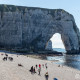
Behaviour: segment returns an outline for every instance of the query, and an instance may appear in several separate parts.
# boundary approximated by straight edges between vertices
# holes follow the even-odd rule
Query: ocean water
[[[47,60],[54,60],[55,62],[54,63],[67,66],[70,67],[80,70],[80,55],[66,55],[62,56],[54,56],[56,57],[47,56]],[[56,62],[56,60],[57,60],[57,61]]]
[[[62,48],[53,48],[53,51],[62,52],[66,52],[66,50]]]

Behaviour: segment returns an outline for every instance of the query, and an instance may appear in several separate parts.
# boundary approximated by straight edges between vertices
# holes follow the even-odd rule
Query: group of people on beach
[[[0,54],[2,55],[6,55],[3,57],[3,61],[7,61],[8,60],[13,61],[13,57],[9,57],[8,54],[4,53],[6,54]]]
[[[37,69],[38,69],[38,75],[41,75],[41,69],[42,67],[47,69],[48,67],[46,62],[44,66],[44,64],[40,65],[42,64],[37,65],[37,63],[34,68],[33,65],[29,71],[32,73],[30,74],[34,74],[37,73],[36,70]],[[48,72],[46,72],[45,75],[46,80],[48,80],[49,74],[48,76]],[[35,68],[36,66],[36,69]]]
[[[41,69],[44,68],[47,70],[48,68],[47,63],[44,64],[36,64],[35,66],[31,66],[31,69],[28,71],[32,72],[30,73],[33,74],[37,73],[38,70],[38,75],[41,75]],[[8,58],[10,61],[13,61],[13,58],[8,56],[8,54],[4,53],[6,54],[2,54],[0,55],[4,55],[6,56],[2,59],[5,61],[6,59],[6,62]],[[45,79],[48,80],[49,76],[48,72],[46,70],[46,73],[44,75]],[[21,64],[19,64],[17,65],[23,67],[23,65]],[[55,80],[59,80],[56,78],[52,79]],[[59,65],[58,67],[60,67]],[[17,55],[17,57],[18,57],[18,56]]]

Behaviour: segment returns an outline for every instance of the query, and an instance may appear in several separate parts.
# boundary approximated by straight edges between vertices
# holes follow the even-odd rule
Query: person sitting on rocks
[[[13,61],[13,58],[12,57],[8,57],[9,60],[12,61]]]
[[[5,61],[6,60],[7,62],[7,57],[4,57],[3,60]]]
[[[8,57],[8,54],[5,53],[5,56]]]
[[[60,67],[60,65],[57,66]]]
[[[19,64],[17,65],[23,67],[23,65],[21,64]]]

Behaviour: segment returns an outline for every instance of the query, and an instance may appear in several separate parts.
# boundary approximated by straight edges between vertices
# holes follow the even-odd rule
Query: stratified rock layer
[[[79,50],[79,40],[80,42],[79,35],[79,31],[75,23],[75,21],[72,15],[65,11],[61,9],[46,9],[38,8],[24,7],[18,6],[4,5],[0,5],[0,47],[9,48],[24,48],[36,50],[45,50],[46,44],[55,33],[60,33],[61,35],[62,40],[67,51],[76,50],[74,51]]]

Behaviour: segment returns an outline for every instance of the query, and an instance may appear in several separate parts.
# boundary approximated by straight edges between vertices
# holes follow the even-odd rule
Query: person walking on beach
[[[42,64],[42,65],[44,69],[44,64]]]
[[[37,68],[37,63],[36,65],[36,70]]]
[[[33,73],[36,73],[35,68],[34,66]]]
[[[48,68],[47,63],[45,63],[46,70]]]
[[[46,70],[48,68],[46,65]]]
[[[41,72],[41,68],[38,69],[39,74],[37,75],[41,75],[40,72]]]
[[[46,80],[48,80],[49,77],[48,72],[46,72],[45,77]]]
[[[33,73],[33,65],[30,70],[31,74]]]
[[[41,69],[41,64],[39,64],[39,68]]]
[[[47,65],[47,63],[45,63],[45,68]]]

